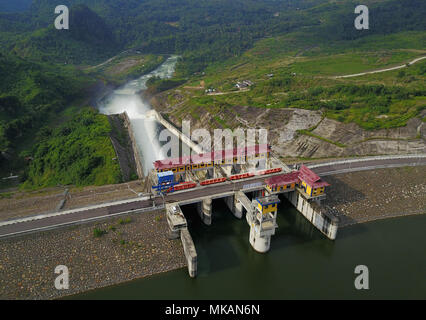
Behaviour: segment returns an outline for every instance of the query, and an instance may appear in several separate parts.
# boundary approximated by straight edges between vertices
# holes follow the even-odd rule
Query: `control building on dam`
[[[170,238],[181,238],[188,264],[188,269],[191,277],[195,277],[197,272],[197,254],[187,227],[186,219],[179,206],[191,204],[196,204],[199,217],[206,225],[210,225],[214,219],[212,211],[212,201],[216,199],[223,199],[235,217],[242,219],[244,215],[250,229],[249,238],[250,245],[258,252],[265,253],[270,249],[271,240],[278,226],[276,222],[280,196],[285,197],[310,223],[331,240],[336,238],[338,226],[338,218],[320,203],[326,196],[326,190],[329,184],[308,168],[303,165],[297,170],[291,170],[284,164],[272,155],[270,145],[256,145],[244,148],[228,150],[203,155],[199,154],[196,158],[186,157],[156,161],[153,170],[150,175],[153,193],[161,196],[166,204]]]

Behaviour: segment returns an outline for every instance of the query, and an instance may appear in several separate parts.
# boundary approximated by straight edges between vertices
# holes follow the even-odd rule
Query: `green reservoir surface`
[[[183,210],[188,220],[198,254],[198,277],[192,280],[185,269],[181,269],[118,285],[92,291],[71,297],[75,299],[334,299],[426,299],[426,259],[425,255],[426,233],[426,215],[395,218],[356,225],[340,229],[335,242],[329,240],[318,231],[288,203],[282,198],[277,221],[279,227],[272,239],[270,252],[263,254],[256,253],[249,244],[249,228],[245,220],[237,220],[227,208],[222,200],[213,200],[213,221],[211,226],[205,226],[201,223],[194,206],[184,206]],[[369,269],[369,290],[356,290],[354,286],[356,276],[354,272],[356,265],[366,265]]]

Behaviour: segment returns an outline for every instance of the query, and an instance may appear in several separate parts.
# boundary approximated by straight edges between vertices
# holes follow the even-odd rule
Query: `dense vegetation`
[[[188,113],[197,120],[203,112],[220,112],[212,126],[228,126],[232,124],[224,123],[227,108],[234,108],[238,106],[253,106],[261,108],[301,108],[323,110],[327,116],[342,122],[355,122],[365,129],[393,128],[406,125],[408,120],[421,114],[426,105],[425,75],[426,60],[404,69],[353,78],[335,79],[334,76],[356,73],[401,65],[417,57],[426,55],[426,33],[417,31],[402,32],[386,35],[373,35],[354,40],[329,41],[316,38],[309,34],[299,31],[280,36],[260,40],[249,50],[240,56],[218,63],[211,64],[204,73],[193,77],[186,86],[198,87],[203,82],[206,88],[214,88],[221,95],[208,95],[201,91],[193,90],[182,98],[175,99],[173,91],[168,97],[170,105],[181,105],[170,115],[180,119]],[[247,90],[236,93],[235,83],[247,79],[255,83]]]
[[[29,167],[24,188],[34,188],[73,184],[79,186],[111,184],[121,182],[121,174],[119,165],[115,158],[115,152],[110,142],[109,135],[112,129],[106,116],[98,114],[94,109],[85,109],[62,125],[54,129],[43,127],[39,134],[40,142],[33,148],[33,159]]]
[[[74,68],[64,67],[53,67],[46,64],[38,64],[29,62],[13,56],[0,54],[0,96],[0,151],[2,155],[0,163],[6,166],[8,170],[13,170],[16,160],[13,154],[20,150],[19,144],[28,139],[32,140],[34,133],[48,121],[55,118],[71,102],[82,97],[86,88],[91,82],[88,78]]]
[[[13,52],[22,57],[37,61],[66,64],[75,64],[90,63],[101,60],[105,60],[115,54],[119,49],[116,43],[112,32],[109,26],[105,23],[103,19],[85,5],[80,4],[70,7],[70,30],[56,30],[53,24],[55,16],[51,17],[51,23],[45,27],[37,29],[35,32],[31,32],[20,37],[11,46]]]
[[[31,33],[15,46],[11,42],[17,53],[27,56],[34,54],[38,58],[53,56],[60,61],[54,52],[59,52],[70,61],[77,63],[101,60],[112,51],[118,52],[127,47],[135,47],[146,53],[178,53],[184,56],[179,71],[185,75],[200,71],[213,61],[219,61],[240,54],[252,46],[256,40],[302,29],[318,38],[332,40],[345,40],[368,36],[372,34],[387,34],[407,30],[426,30],[426,23],[422,13],[426,11],[426,3],[421,0],[411,0],[363,1],[369,6],[372,17],[370,30],[361,33],[353,28],[354,7],[360,3],[351,0],[338,2],[325,0],[233,0],[130,0],[122,1],[100,0],[65,0],[61,3],[71,7],[72,14],[70,35],[64,37],[64,32],[57,32],[50,27],[54,19],[53,9],[57,4],[57,0],[39,0],[33,2],[30,13],[26,13],[32,28],[38,29],[37,34]]]
[[[17,12],[26,10],[30,7],[32,0],[12,0],[14,1],[8,0],[0,0],[0,12]]]

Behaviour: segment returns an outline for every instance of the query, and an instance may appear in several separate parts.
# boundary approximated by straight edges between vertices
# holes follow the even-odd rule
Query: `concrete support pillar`
[[[256,165],[256,169],[259,170],[263,170],[267,169],[267,159],[263,158],[259,160],[258,161]]]
[[[337,235],[338,225],[338,219],[337,219],[333,221],[332,221],[330,225],[329,224],[328,232],[328,236],[331,240],[335,240]]]
[[[180,230],[177,230],[173,231],[169,226],[168,231],[167,238],[170,240],[174,240],[179,238],[180,236]]]
[[[256,190],[258,191],[253,191],[253,199],[259,198],[264,196],[264,190]]]
[[[227,206],[231,211],[236,218],[241,219],[243,215],[243,207],[241,203],[237,200],[235,196],[230,196],[225,198],[224,197],[225,202],[227,205]]]
[[[228,165],[230,166],[223,166],[222,168],[226,175],[227,176],[231,176],[232,174],[232,166]]]
[[[197,204],[197,210],[203,222],[207,225],[211,225],[212,217],[212,199],[206,199],[201,202]]]
[[[321,206],[319,201],[313,201],[313,204],[306,199],[299,193],[295,191],[284,194],[295,208],[314,226],[331,240],[335,240],[337,235],[339,220],[335,215],[330,212],[327,212],[327,209]]]
[[[250,230],[249,241],[252,246],[257,252],[261,253],[265,253],[270,250],[271,235],[267,235],[262,237],[255,232],[255,230],[254,225],[250,226]]]
[[[209,179],[213,179],[214,177],[214,168],[208,168],[207,171],[207,178]]]
[[[197,273],[197,253],[191,236],[188,230],[186,228],[181,230],[180,235],[184,250],[184,252],[187,262],[189,276],[193,278],[196,277]]]
[[[233,164],[232,167],[232,174],[239,174],[241,171],[241,165],[239,164]]]
[[[176,173],[174,174],[175,178],[175,182],[176,182],[180,183],[185,181],[186,176],[185,172],[181,172],[183,173]]]

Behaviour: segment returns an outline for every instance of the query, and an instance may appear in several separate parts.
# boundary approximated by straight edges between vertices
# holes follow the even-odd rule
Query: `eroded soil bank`
[[[151,97],[150,104],[176,126],[180,127],[183,120],[191,122],[191,131],[202,128],[209,130],[212,134],[214,129],[259,128],[268,129],[268,141],[275,153],[283,159],[302,158],[326,158],[380,155],[426,153],[426,126],[422,119],[426,114],[424,109],[419,116],[410,119],[405,127],[375,130],[366,130],[354,123],[344,123],[324,117],[323,112],[310,110],[291,108],[279,109],[261,108],[246,106],[234,106],[218,107],[213,110],[201,107],[197,109],[196,117],[187,109],[185,95],[178,90],[161,93]],[[179,103],[173,105],[169,103],[168,94],[172,94]]]

